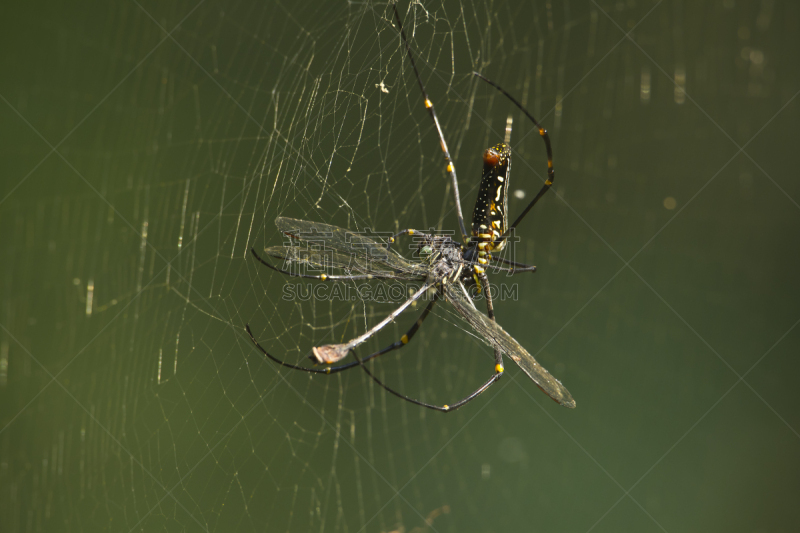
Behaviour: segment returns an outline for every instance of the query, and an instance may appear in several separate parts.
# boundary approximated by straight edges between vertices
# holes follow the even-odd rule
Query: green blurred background
[[[362,331],[393,308],[380,302],[283,301],[280,293],[287,280],[255,264],[247,250],[282,243],[272,221],[281,214],[357,229],[457,228],[437,140],[386,4],[331,2],[141,2],[15,4],[4,9],[0,87],[0,250],[0,528],[4,531],[702,531],[778,532],[800,530],[800,399],[796,382],[800,341],[798,94],[800,90],[800,5],[792,2],[723,0],[711,2],[427,2],[398,5],[422,74],[457,163],[464,211],[471,214],[479,180],[481,151],[501,139],[507,114],[515,117],[513,191],[529,199],[545,170],[543,143],[511,105],[469,74],[478,70],[516,94],[551,133],[555,156],[556,184],[520,228],[515,258],[539,265],[537,274],[515,277],[520,299],[497,304],[498,321],[570,389],[579,406],[573,412],[553,404],[515,368],[478,400],[448,415],[423,410],[384,393],[360,371],[316,377],[279,368],[254,350],[243,329],[247,322],[268,350],[297,362],[315,345]],[[392,386],[427,401],[450,403],[475,389],[492,372],[491,352],[443,305],[409,346],[372,367]],[[408,313],[368,347],[386,346],[414,322]],[[526,204],[514,196],[512,214]]]

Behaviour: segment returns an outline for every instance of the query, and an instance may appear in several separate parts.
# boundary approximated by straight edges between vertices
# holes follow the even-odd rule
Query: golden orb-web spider
[[[290,264],[303,264],[318,268],[335,268],[348,273],[339,275],[312,275],[295,273],[270,264],[259,256],[255,249],[251,250],[256,259],[269,268],[290,276],[328,281],[396,280],[421,282],[421,287],[382,321],[363,334],[346,343],[318,346],[312,349],[312,360],[327,367],[311,368],[287,363],[268,353],[258,342],[247,324],[246,329],[256,347],[270,359],[285,367],[312,373],[331,374],[359,366],[379,385],[395,396],[423,407],[448,412],[466,404],[499,380],[504,371],[502,353],[508,355],[544,392],[561,405],[574,408],[576,404],[568,390],[544,368],[518,343],[495,322],[491,290],[484,291],[487,307],[486,316],[477,310],[467,289],[490,286],[484,267],[493,261],[507,265],[491,267],[511,274],[536,271],[534,267],[492,256],[491,252],[502,250],[512,232],[552,184],[554,177],[551,145],[547,132],[521,104],[498,85],[477,73],[472,73],[494,87],[518,107],[537,127],[546,147],[548,171],[544,185],[512,224],[507,226],[507,201],[510,172],[510,149],[504,142],[484,151],[484,168],[477,201],[473,212],[471,236],[467,235],[461,208],[456,171],[432,102],[426,92],[395,5],[394,16],[413,71],[422,93],[424,104],[435,126],[453,188],[458,224],[465,244],[461,244],[448,237],[407,229],[391,237],[384,243],[362,234],[327,224],[280,217],[275,224],[282,233],[299,241],[322,243],[325,251],[299,249],[295,246],[279,246],[268,248],[266,254]],[[486,382],[468,396],[450,405],[433,405],[402,394],[387,386],[370,371],[364,362],[407,345],[439,299],[445,299],[494,349],[495,360],[494,373]],[[383,349],[361,358],[354,349],[379,332],[430,289],[435,289],[436,293],[412,327],[397,341]],[[391,249],[391,244],[404,234],[418,237],[421,262],[413,262]],[[349,355],[353,354],[354,362],[331,366]]]

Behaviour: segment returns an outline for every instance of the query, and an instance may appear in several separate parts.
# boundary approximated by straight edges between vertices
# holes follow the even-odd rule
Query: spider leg
[[[445,412],[453,411],[467,403],[479,395],[501,377],[502,373],[496,373],[480,387],[466,397],[451,405],[438,406],[421,401],[402,394],[387,386],[368,369],[364,363],[367,359],[360,359],[354,349],[352,352],[357,364],[362,366],[363,370],[369,375],[371,379],[388,392],[402,399],[414,404],[434,410]]]
[[[416,236],[420,236],[424,238],[432,238],[432,236],[423,232],[413,229],[404,229],[388,239],[387,249],[389,249],[393,243],[395,243],[398,238],[405,235]]]
[[[266,351],[255,338],[250,329],[248,324],[246,324],[246,330],[255,346],[266,356],[273,361],[285,367],[310,373],[325,374],[332,374],[358,366],[359,362],[353,362],[337,366],[329,366],[325,368],[310,368],[288,363],[277,358]],[[361,360],[367,361],[389,352],[403,347],[411,340],[427,317],[436,302],[437,297],[434,297],[411,328],[398,340],[383,349],[373,353]]]
[[[326,275],[328,274],[313,275],[294,273],[284,270],[269,263],[260,257],[253,247],[251,251],[255,258],[264,265],[273,270],[292,277],[296,277],[321,280],[344,281],[370,280],[377,279],[396,279],[390,276],[385,276],[378,274],[341,275]]]
[[[410,397],[400,393],[391,388],[386,385],[370,371],[364,363],[368,358],[360,359],[354,349],[352,352],[357,364],[361,365],[365,372],[380,386],[390,393],[402,399],[414,404],[434,410],[445,412],[450,412],[464,405],[478,396],[486,390],[503,375],[504,369],[502,362],[502,354],[499,350],[495,349],[495,373],[483,384],[477,389],[466,397],[458,401],[451,405],[446,404],[441,406],[430,404]],[[488,278],[485,273],[480,273],[480,279],[486,288],[487,312],[490,319],[494,321],[494,314],[489,287]]]
[[[434,296],[434,297],[426,307],[423,312],[417,320],[401,338],[385,348],[366,357],[361,361],[367,361],[378,356],[403,347],[409,343],[419,329],[422,324],[429,314],[438,299],[438,294]],[[358,361],[342,365],[342,369],[354,367],[359,365]]]
[[[435,126],[440,142],[440,146],[447,164],[446,169],[451,178],[454,193],[455,203],[459,227],[464,241],[468,241],[468,235],[466,231],[461,205],[455,166],[448,150],[446,141],[435,110],[432,102],[427,94],[419,72],[416,66],[412,52],[404,31],[396,5],[395,3],[393,7],[395,19],[398,25],[404,46],[423,96],[424,104]]]
[[[496,322],[493,308],[493,304],[491,292],[491,287],[489,283],[488,277],[485,272],[480,272],[478,275],[482,285],[486,287],[485,294],[487,309],[487,315],[492,322]],[[495,371],[498,378],[504,371],[502,356],[502,354],[496,347],[494,351],[495,359]]]
[[[259,350],[266,356],[273,361],[285,367],[290,368],[295,370],[299,370],[311,373],[317,373],[326,374],[333,373],[336,371],[344,370],[344,368],[334,368],[329,367],[324,369],[308,368],[288,363],[277,358],[265,350],[258,342],[255,338],[248,324],[246,324],[246,330],[252,341]]]
[[[495,246],[506,240],[516,227],[544,194],[551,188],[554,178],[554,171],[552,150],[549,136],[547,132],[529,112],[512,96],[500,86],[476,72],[472,73],[492,86],[504,95],[513,103],[533,122],[544,141],[547,155],[547,178],[542,187],[536,195],[508,229],[494,242]]]
[[[537,267],[535,266],[530,266],[517,263],[513,264],[519,265],[519,267],[504,267],[496,265],[492,265],[491,269],[495,271],[507,272],[511,275],[523,272],[535,272]],[[460,264],[470,266],[468,267],[474,266],[474,262],[464,261],[462,260]],[[513,263],[509,261],[501,260],[503,262]]]
[[[501,257],[491,256],[491,259],[510,266],[514,268],[508,268],[508,269],[500,267],[494,266],[492,267],[494,268],[513,273],[524,272],[536,272],[536,266],[531,265],[527,265],[508,260]]]

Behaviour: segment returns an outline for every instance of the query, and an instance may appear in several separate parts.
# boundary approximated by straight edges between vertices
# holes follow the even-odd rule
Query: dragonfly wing
[[[265,249],[266,255],[290,263],[299,264],[314,270],[324,271],[330,268],[345,270],[352,273],[377,273],[375,268],[369,268],[367,263],[363,258],[343,254],[330,250],[305,249],[299,246],[276,246]]]
[[[445,294],[447,299],[472,327],[494,347],[509,356],[542,390],[558,403],[566,407],[574,408],[576,404],[570,393],[562,384],[537,362],[535,358],[531,355],[498,324],[476,309],[461,283],[458,282],[446,285]]]
[[[364,273],[379,272],[387,272],[411,274],[415,277],[425,275],[425,265],[411,262],[393,250],[387,249],[387,245],[366,234],[323,223],[280,217],[276,221],[276,225],[282,233],[308,244],[310,249],[304,250],[302,246],[274,247],[269,250],[286,249],[297,248],[304,256],[274,255],[268,251],[271,256],[306,262],[307,252],[315,252],[320,256],[331,254],[335,263],[343,266],[336,268],[350,268]]]

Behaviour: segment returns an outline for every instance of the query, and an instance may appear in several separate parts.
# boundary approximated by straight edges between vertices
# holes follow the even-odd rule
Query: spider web
[[[613,500],[574,501],[575,477],[589,462],[564,431],[563,412],[526,381],[537,405],[516,386],[491,389],[478,400],[447,417],[408,404],[383,391],[359,369],[330,376],[313,376],[278,367],[253,348],[243,328],[248,323],[262,346],[283,361],[304,362],[313,346],[346,341],[380,321],[398,302],[285,297],[287,284],[308,291],[318,284],[290,280],[259,265],[248,252],[285,243],[273,221],[280,216],[323,222],[355,230],[396,232],[404,228],[457,230],[453,197],[436,136],[391,15],[391,6],[381,3],[135,3],[100,7],[85,19],[99,29],[83,40],[69,21],[62,32],[67,59],[88,53],[96,62],[64,63],[26,99],[49,101],[64,123],[49,124],[43,111],[34,125],[65,142],[57,148],[71,166],[51,155],[39,171],[65,177],[27,200],[1,206],[7,254],[21,258],[4,278],[9,294],[3,320],[42,365],[22,356],[11,339],[0,343],[0,380],[13,375],[19,388],[4,392],[3,440],[4,530],[235,531],[405,531],[516,530],[530,525],[530,503],[543,530],[587,526],[568,504],[598,518]],[[535,129],[507,101],[470,75],[479,70],[515,94],[551,132],[556,156],[556,187],[529,216],[514,248],[516,261],[540,265],[540,272],[502,281],[520,284],[517,299],[496,303],[499,322],[568,387],[593,381],[575,341],[550,342],[620,265],[568,205],[595,216],[588,224],[611,236],[614,222],[632,215],[617,203],[626,194],[634,207],[657,197],[656,204],[633,214],[646,222],[610,243],[628,257],[669,218],[659,204],[668,189],[643,190],[641,176],[626,174],[624,186],[611,178],[624,143],[637,143],[636,132],[619,123],[597,132],[625,101],[664,97],[672,104],[683,94],[641,66],[631,49],[611,54],[622,35],[592,5],[402,2],[398,7],[428,93],[435,105],[459,174],[464,214],[470,217],[479,179],[482,150],[502,139],[507,115],[513,115],[514,174],[509,209],[513,218],[543,183],[544,149]],[[405,394],[436,404],[452,403],[473,391],[493,373],[493,353],[446,304],[439,305],[409,345],[371,364],[379,379]],[[364,346],[361,356],[398,340],[423,309],[418,304]],[[632,27],[654,6],[630,2],[606,7]],[[606,486],[602,471],[577,476],[590,487]],[[41,284],[46,288],[28,301],[20,292]],[[579,193],[564,176],[585,176]],[[51,148],[23,154],[36,162]],[[571,114],[566,121],[561,103],[568,97]],[[72,92],[49,83],[60,76]],[[682,45],[668,24],[661,30]],[[678,174],[678,162],[660,172]],[[625,369],[612,377],[634,380]],[[675,63],[689,61],[679,48]],[[679,144],[674,130],[665,142]]]

